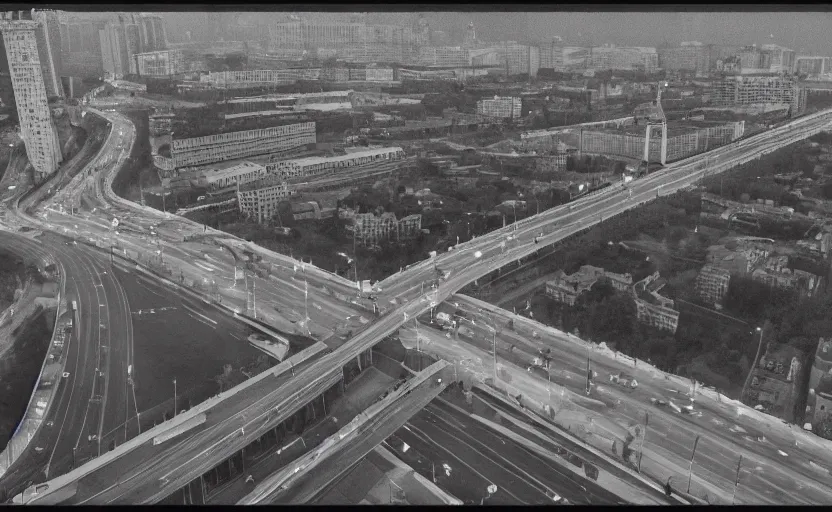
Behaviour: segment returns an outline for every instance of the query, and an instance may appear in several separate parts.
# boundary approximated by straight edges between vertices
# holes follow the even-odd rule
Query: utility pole
[[[643,449],[647,434],[647,429],[649,422],[649,413],[645,411],[645,417],[644,434],[641,441],[640,446],[638,462],[637,466],[637,470],[640,474],[641,467],[641,463],[643,455]]]
[[[734,505],[735,501],[735,498],[739,483],[740,477],[741,466],[743,458],[741,454],[738,462],[737,471],[734,489],[732,495],[731,505]]]
[[[687,493],[689,494],[691,485],[692,475],[692,467],[698,443],[700,439],[700,436],[697,436],[694,443],[689,467],[689,477]]]
[[[177,382],[176,378],[173,379],[174,389],[174,418],[177,414]]]

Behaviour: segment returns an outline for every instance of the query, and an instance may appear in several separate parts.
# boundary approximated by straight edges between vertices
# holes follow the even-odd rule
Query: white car
[[[64,378],[68,378],[70,376],[70,372],[63,372],[62,377]]]

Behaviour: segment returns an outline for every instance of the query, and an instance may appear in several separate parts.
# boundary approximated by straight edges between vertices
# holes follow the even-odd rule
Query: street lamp
[[[764,324],[763,327],[758,326],[755,330],[760,333],[759,337],[758,348],[750,369],[746,379],[742,390],[743,394],[747,388],[751,379],[753,373],[754,367],[759,359],[762,346],[764,330]]]
[[[177,414],[177,382],[176,378],[173,379],[174,391],[174,418]]]

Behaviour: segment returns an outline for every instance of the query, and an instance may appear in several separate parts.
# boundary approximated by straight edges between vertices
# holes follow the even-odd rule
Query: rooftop
[[[371,149],[352,152],[345,155],[339,155],[328,157],[310,157],[288,160],[285,161],[301,166],[313,165],[321,163],[345,161],[363,157],[369,157],[387,153],[391,151],[404,151],[399,147],[389,147],[385,148]]]

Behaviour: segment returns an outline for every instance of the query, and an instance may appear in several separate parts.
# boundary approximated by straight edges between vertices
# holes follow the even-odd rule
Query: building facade
[[[241,185],[264,179],[268,174],[265,167],[251,162],[240,162],[242,163],[223,169],[215,169],[205,170],[201,172],[198,178],[199,186],[207,188],[211,190],[220,190],[235,185]]]
[[[806,102],[806,91],[801,87],[796,79],[789,76],[750,75],[746,76],[729,76],[713,84],[711,91],[711,102],[715,105],[741,105],[764,104],[786,104],[791,107],[792,115],[797,115],[805,110]]]
[[[506,42],[494,45],[501,66],[504,66],[508,75],[527,74],[531,77],[536,77],[540,66],[540,50],[538,46],[527,45],[519,44],[515,42]]]
[[[388,241],[403,241],[417,237],[421,231],[421,214],[408,215],[399,220],[393,213],[387,212],[380,215],[376,215],[372,213],[356,214],[352,217],[352,228],[356,241],[362,245],[367,247],[381,244]]]
[[[715,267],[710,265],[706,265],[700,270],[695,283],[696,290],[702,300],[710,304],[721,304],[723,298],[727,292],[731,276],[728,270]]]
[[[711,68],[710,49],[706,46],[698,42],[684,42],[678,47],[657,48],[658,62],[658,66],[663,69],[673,71],[689,71],[694,72],[699,76],[706,75]]]
[[[418,64],[422,66],[453,67],[463,67],[471,65],[471,53],[469,49],[460,47],[447,47],[426,46],[419,48]]]
[[[620,47],[609,45],[610,46],[592,47],[588,59],[588,68],[599,70],[641,70],[651,74],[658,69],[658,55],[655,48],[647,47]]]
[[[812,56],[798,56],[795,60],[795,64],[794,69],[797,74],[802,75],[806,75],[808,79],[819,80],[832,75],[832,57]]]
[[[674,301],[659,294],[664,282],[657,272],[638,282],[632,288],[633,297],[636,304],[638,321],[661,330],[665,330],[675,333],[678,327],[679,312],[674,309]]]
[[[137,54],[134,56],[136,73],[141,76],[167,76],[179,74],[185,72],[183,54],[181,50],[163,50]]]
[[[36,10],[32,9],[32,20],[38,23],[38,28],[35,32],[42,74],[48,97],[56,96],[61,97],[65,96],[60,78],[62,70],[60,29],[58,15],[55,11],[47,10]]]
[[[296,191],[287,184],[284,179],[278,176],[269,176],[262,180],[238,185],[237,192],[238,204],[241,213],[256,219],[259,224],[271,219],[277,214],[280,203],[296,194]]]
[[[392,164],[405,158],[405,153],[400,147],[372,149],[331,157],[313,157],[290,160],[284,160],[267,164],[266,169],[268,174],[279,176],[284,179],[312,177],[333,174],[340,171],[346,171],[370,167],[376,164]]]
[[[492,99],[486,99],[477,101],[477,114],[490,117],[507,118],[517,118],[521,117],[521,113],[522,103],[521,98],[515,97],[500,97],[496,96]]]
[[[62,161],[62,154],[56,129],[52,119],[37,44],[37,35],[40,25],[36,21],[1,19],[0,26],[6,51],[20,126],[20,132],[26,148],[27,156],[36,173],[36,178],[39,182],[53,173]]]
[[[227,133],[184,139],[173,139],[171,147],[172,160],[174,168],[190,167],[259,155],[281,153],[316,143],[315,122],[308,122],[268,128]]]
[[[574,306],[579,296],[589,290],[597,282],[602,279],[607,279],[616,291],[627,292],[632,286],[633,282],[631,274],[618,274],[606,271],[602,268],[586,265],[582,265],[578,271],[570,275],[565,274],[562,270],[557,271],[554,279],[546,282],[546,294],[558,302]]]

